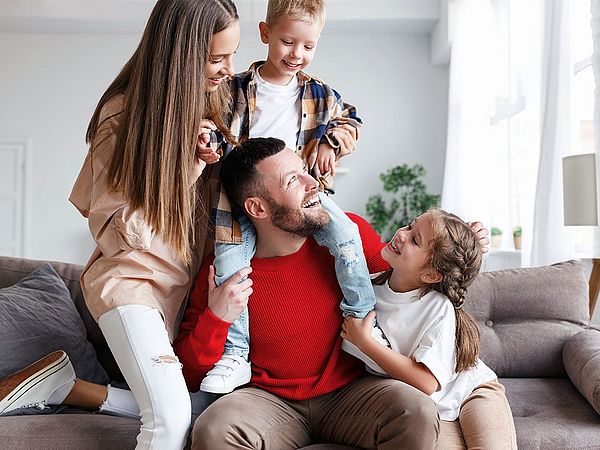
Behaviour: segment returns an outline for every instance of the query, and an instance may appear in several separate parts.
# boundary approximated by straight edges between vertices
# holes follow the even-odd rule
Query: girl
[[[227,114],[228,85],[222,81],[234,73],[232,59],[239,42],[238,14],[231,0],[159,0],[154,7],[137,49],[101,98],[91,119],[86,136],[90,149],[69,199],[89,222],[89,227],[97,246],[83,272],[81,284],[87,306],[98,323],[139,407],[142,424],[136,447],[142,449],[183,449],[190,424],[190,400],[180,366],[171,346],[176,317],[196,273],[204,240],[198,208],[201,200],[196,193],[196,182],[206,164],[199,158],[200,148],[206,146],[206,135],[217,127],[228,137],[222,118]],[[47,363],[53,366],[57,375],[52,398],[39,400],[61,403],[76,386],[65,355],[54,355]],[[111,389],[105,401],[111,403]]]
[[[487,449],[516,448],[516,436],[510,408],[496,374],[479,359],[479,332],[474,320],[463,308],[467,288],[479,273],[482,256],[477,236],[471,228],[456,216],[438,209],[433,209],[420,216],[406,227],[399,229],[389,243],[382,249],[381,254],[392,268],[373,279],[377,301],[375,309],[378,323],[390,343],[390,347],[383,345],[370,335],[375,311],[362,320],[346,317],[341,336],[356,346],[354,355],[366,362],[369,371],[394,378],[409,384],[431,396],[437,405],[442,423],[443,448],[464,448],[465,441],[468,448],[483,448]],[[456,424],[456,420],[462,429],[463,440]]]

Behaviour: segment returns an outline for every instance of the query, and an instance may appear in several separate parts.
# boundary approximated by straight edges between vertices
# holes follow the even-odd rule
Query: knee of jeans
[[[356,250],[356,240],[352,239],[339,244],[338,243],[339,255],[341,260],[345,266],[350,267],[354,266],[358,264],[360,260],[358,253]]]
[[[179,437],[187,435],[190,429],[192,412],[191,403],[188,392],[185,396],[173,395],[168,401],[164,402],[161,408],[154,412],[154,416],[156,427],[160,432],[173,437],[173,442]]]
[[[152,362],[156,365],[162,366],[167,370],[172,370],[181,372],[182,366],[177,357],[173,355],[166,354],[164,355],[157,355],[152,357]]]

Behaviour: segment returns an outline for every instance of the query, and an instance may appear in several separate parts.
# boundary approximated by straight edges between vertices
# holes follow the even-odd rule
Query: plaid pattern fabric
[[[317,78],[299,71],[298,78],[301,89],[301,124],[297,140],[295,151],[304,161],[309,171],[319,182],[322,190],[332,190],[333,183],[330,174],[319,174],[316,165],[318,145],[322,142],[327,142],[337,151],[340,146],[333,136],[327,134],[328,130],[346,123],[358,129],[363,125],[361,119],[357,116],[355,107],[344,102],[339,93]],[[252,64],[248,70],[234,76],[230,82],[232,101],[232,109],[229,119],[231,133],[240,143],[248,139],[250,126],[256,107],[256,87],[255,71],[265,61],[259,61]],[[221,187],[219,179],[220,162],[209,166],[207,177],[211,188],[211,222],[214,228],[214,239],[216,243],[241,243],[241,235],[239,225],[233,216],[230,202]],[[221,152],[225,157],[232,150],[232,146],[224,142],[219,143],[219,136],[214,136],[212,145],[220,145]]]

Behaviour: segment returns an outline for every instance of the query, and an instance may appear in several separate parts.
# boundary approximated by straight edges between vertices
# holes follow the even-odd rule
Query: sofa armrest
[[[579,391],[588,401],[598,414],[600,414],[600,331],[593,329],[586,329],[571,337],[566,343],[563,349],[563,361],[565,369],[571,381]]]

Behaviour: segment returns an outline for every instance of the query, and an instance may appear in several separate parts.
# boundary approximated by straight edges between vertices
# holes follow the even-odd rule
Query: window
[[[571,1],[571,47],[573,75],[572,104],[573,119],[575,123],[573,141],[572,154],[591,153],[595,152],[595,141],[593,121],[594,107],[594,91],[595,87],[592,63],[593,44],[592,39],[590,1]],[[589,257],[593,247],[593,227],[575,227],[575,251],[582,257]]]
[[[540,18],[543,4],[540,0],[498,0],[493,2],[496,28],[495,57],[497,66],[494,83],[495,96],[490,122],[494,159],[490,165],[490,181],[494,186],[491,200],[492,206],[492,226],[503,230],[502,250],[513,249],[512,230],[529,220],[534,209],[541,133],[540,124],[540,108],[541,52],[542,24]],[[594,108],[594,78],[592,66],[591,0],[565,1],[571,22],[569,35],[572,73],[571,88],[571,116],[574,126],[573,143],[568,151],[572,154],[594,152],[593,112]],[[574,227],[575,241],[575,251],[580,257],[590,256],[593,242],[593,227]]]
[[[538,56],[539,40],[539,20],[531,20],[538,17],[541,5],[538,0],[524,2],[516,0],[501,0],[494,2],[496,67],[494,85],[495,96],[490,120],[491,143],[494,147],[495,160],[491,164],[494,189],[492,195],[492,225],[503,230],[502,249],[514,249],[512,234],[515,227],[523,225],[524,215],[531,210],[534,201],[535,177],[530,174],[536,173],[539,147],[538,98],[536,91],[538,72],[540,64]]]

